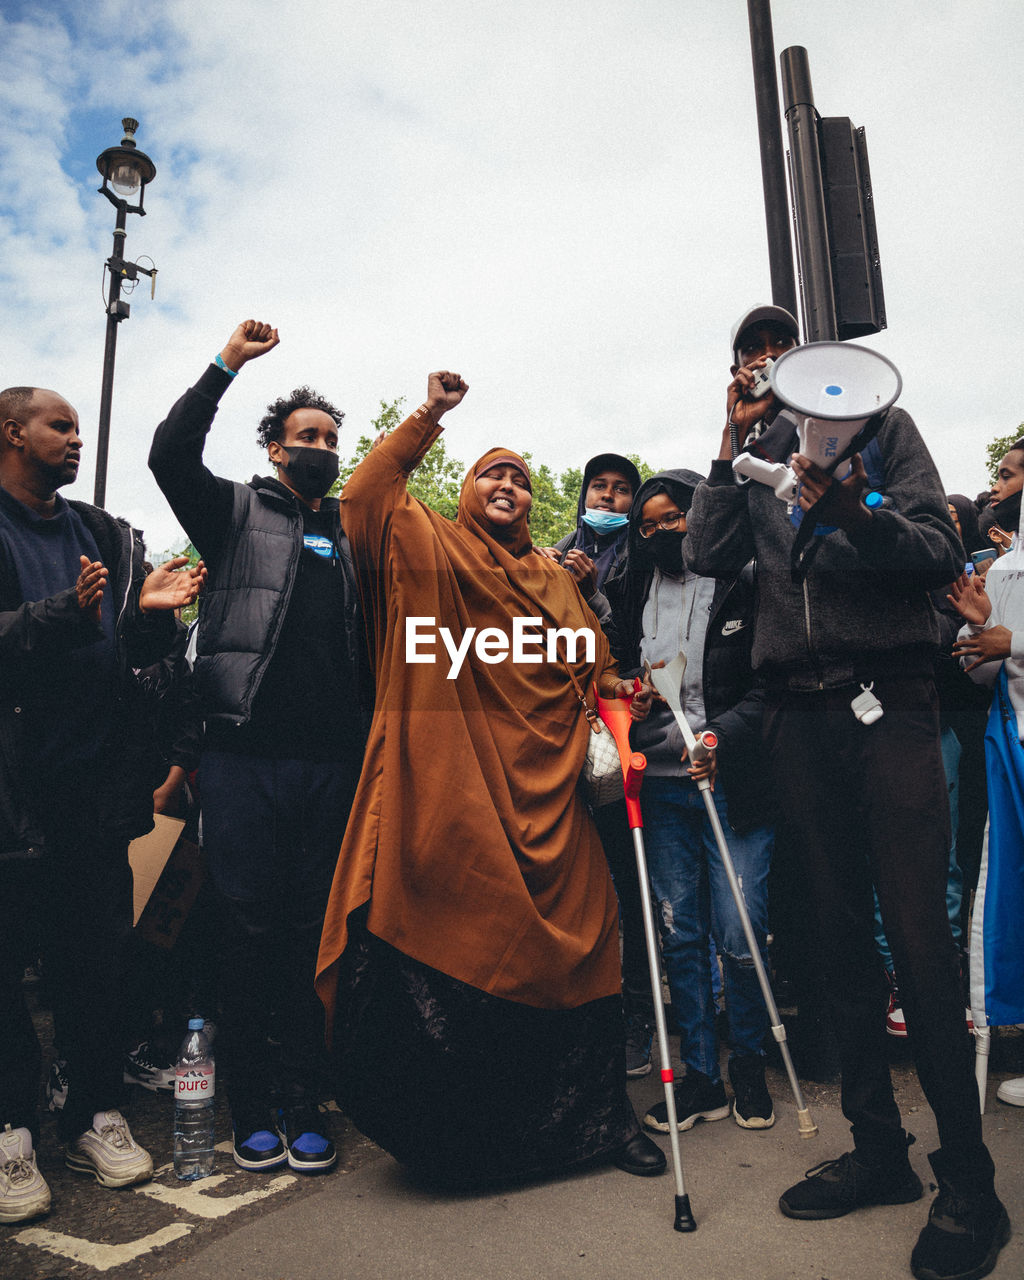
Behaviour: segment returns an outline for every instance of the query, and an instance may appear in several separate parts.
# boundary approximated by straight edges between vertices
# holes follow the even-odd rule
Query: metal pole
[[[703,780],[698,785],[703,794],[706,810],[740,919],[757,978],[768,1013],[772,1034],[778,1044],[797,1108],[798,1130],[802,1138],[812,1138],[819,1132],[809,1114],[788,1048],[785,1028],[778,1010],[749,916],[742,888],[734,866],[709,783]]]
[[[770,0],[747,0],[764,199],[773,303],[797,315],[797,295],[791,238],[790,213],[786,183],[779,94],[776,70]]]
[[[798,45],[782,51],[781,60],[785,113],[788,126],[805,336],[808,342],[836,340],[838,335],[818,137],[818,116],[815,110],[806,50]]]
[[[127,212],[126,204],[122,201],[117,207],[116,227],[113,236],[112,257],[107,261],[110,268],[110,284],[107,305],[107,318],[102,383],[96,443],[96,459],[94,489],[94,506],[103,507],[105,503],[106,480],[114,371],[118,325],[123,317],[120,313],[120,298],[122,279],[120,264],[124,261],[125,228]]]
[[[674,1072],[672,1067],[661,986],[660,959],[651,898],[649,877],[642,831],[638,825],[632,831],[644,926],[662,1081],[665,1094],[667,1119],[675,1183],[675,1230],[686,1233],[696,1230],[696,1224],[684,1182],[674,1090]]]

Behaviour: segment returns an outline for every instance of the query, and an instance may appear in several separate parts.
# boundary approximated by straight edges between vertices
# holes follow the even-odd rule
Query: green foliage
[[[640,458],[638,454],[631,454],[623,455],[636,466],[640,475],[641,483],[644,483],[658,473],[658,471]]]
[[[184,555],[188,557],[189,566],[194,567],[200,560],[199,553],[192,543],[188,542],[184,548],[179,550],[166,550],[158,560],[161,564],[170,559]],[[182,609],[180,614],[181,620],[186,626],[190,626],[196,619],[198,612],[198,600]]]
[[[408,491],[434,510],[448,518],[454,518],[457,511],[460,488],[465,469],[462,462],[448,455],[443,437],[434,443],[409,479]],[[380,411],[371,424],[371,434],[361,436],[352,457],[340,467],[338,480],[330,491],[333,496],[339,494],[355,467],[368,454],[374,440],[381,431],[391,432],[403,420],[404,397],[390,402],[380,401]]]
[[[530,467],[533,492],[533,502],[530,515],[530,527],[532,540],[536,546],[551,546],[576,526],[579,492],[583,475],[579,468],[570,468],[557,476],[546,464],[534,465],[531,454],[525,453],[523,457]]]
[[[407,490],[433,510],[450,519],[454,519],[457,513],[460,490],[466,467],[460,460],[450,457],[447,452],[443,436],[435,442],[410,477]]]
[[[986,452],[986,458],[988,469],[988,474],[990,481],[995,482],[999,464],[1002,459],[1014,444],[1024,436],[1024,423],[1022,423],[1015,432],[1005,436],[996,438],[988,446]]]

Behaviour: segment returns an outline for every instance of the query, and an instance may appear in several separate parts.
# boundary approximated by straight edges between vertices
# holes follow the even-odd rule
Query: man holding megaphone
[[[896,962],[917,1072],[936,1118],[941,1148],[929,1156],[940,1190],[910,1260],[918,1280],[946,1280],[987,1275],[1010,1234],[1009,1219],[995,1192],[993,1162],[982,1140],[980,1108],[945,897],[950,831],[933,669],[939,634],[927,593],[958,577],[964,556],[934,464],[909,414],[891,405],[900,391],[899,375],[884,357],[844,342],[797,346],[796,321],[779,307],[754,307],[733,328],[733,367],[721,453],[694,497],[685,561],[695,574],[725,577],[757,556],[758,594],[752,660],[768,689],[763,732],[784,824],[789,829],[818,935],[840,1056],[843,1110],[852,1127],[854,1150],[819,1166],[780,1197],[780,1211],[796,1219],[830,1219],[868,1205],[909,1203],[923,1195],[892,1089],[882,1020],[884,977],[873,939],[873,886]],[[757,377],[769,357],[775,360],[763,395]],[[748,466],[736,456],[743,448],[765,467]]]

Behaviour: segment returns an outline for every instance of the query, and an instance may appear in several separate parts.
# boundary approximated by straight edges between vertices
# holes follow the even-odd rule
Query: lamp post
[[[120,299],[123,280],[136,281],[140,272],[151,277],[154,292],[156,267],[148,269],[124,259],[127,213],[145,214],[143,203],[145,187],[155,178],[156,167],[146,154],[138,150],[134,135],[140,124],[132,118],[123,118],[124,134],[120,146],[106,148],[95,161],[104,181],[98,191],[112,203],[117,211],[112,254],[105,262],[110,274],[102,387],[98,426],[94,497],[94,505],[104,507],[113,380],[118,324],[130,315],[130,305]],[[137,196],[138,204],[128,203]]]

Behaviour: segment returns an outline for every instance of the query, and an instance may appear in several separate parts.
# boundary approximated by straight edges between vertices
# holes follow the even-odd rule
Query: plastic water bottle
[[[173,1164],[176,1176],[182,1180],[194,1180],[213,1173],[215,1140],[214,1123],[215,1068],[212,1050],[204,1031],[204,1019],[193,1018],[188,1021],[188,1032],[182,1044],[175,1070],[175,1092]]]

